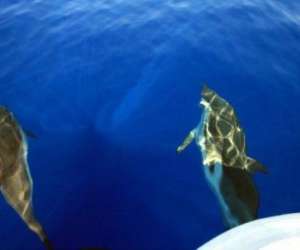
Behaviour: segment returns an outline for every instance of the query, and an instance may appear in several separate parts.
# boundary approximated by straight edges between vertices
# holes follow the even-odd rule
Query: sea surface
[[[300,46],[300,2],[290,0],[231,0],[227,1],[145,0],[72,0],[17,1],[0,0],[0,104],[9,107],[25,129],[35,134],[37,138],[29,138],[29,162],[34,185],[33,201],[36,214],[57,249],[73,250],[88,247],[103,247],[113,250],[192,250],[224,231],[222,219],[216,199],[207,184],[202,169],[201,156],[194,143],[180,155],[176,155],[176,148],[190,130],[198,123],[201,113],[199,105],[201,87],[206,83],[234,106],[246,135],[248,154],[268,167],[268,175],[257,174],[255,178],[261,199],[259,218],[300,211]],[[0,202],[0,250],[43,250],[42,244],[1,197]]]

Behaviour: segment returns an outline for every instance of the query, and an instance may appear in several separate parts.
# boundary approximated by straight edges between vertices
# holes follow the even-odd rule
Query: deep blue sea
[[[85,247],[105,247],[111,250],[192,250],[224,231],[223,223],[218,204],[204,177],[199,149],[193,145],[180,155],[176,155],[176,149],[188,132],[198,123],[201,113],[198,105],[202,86],[206,83],[234,106],[246,134],[248,153],[266,166],[269,171],[268,175],[256,174],[255,179],[262,198],[258,217],[264,217],[300,211],[300,114],[300,3],[292,0],[193,1],[179,0],[153,1],[139,0],[132,1],[114,0],[93,1],[89,0],[57,0],[5,1],[0,2],[0,105],[6,105],[16,116],[25,129],[33,132],[38,138],[29,140],[29,162],[34,185],[33,201],[36,214],[57,249],[75,250]],[[0,202],[0,250],[28,250],[43,249],[42,244],[1,197]]]

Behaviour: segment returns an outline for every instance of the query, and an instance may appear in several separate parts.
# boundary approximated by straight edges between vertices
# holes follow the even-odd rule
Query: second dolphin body
[[[0,106],[0,188],[1,192],[10,206],[14,208],[30,229],[36,233],[43,242],[47,250],[53,249],[44,230],[33,214],[32,197],[32,181],[27,160],[27,145],[25,135],[21,127],[18,123],[13,114],[5,108]]]
[[[259,204],[259,196],[251,177],[251,172],[259,171],[266,172],[265,167],[257,161],[247,156],[246,152],[245,137],[243,130],[240,126],[234,110],[230,104],[222,98],[214,91],[205,86],[203,86],[201,104],[204,108],[200,123],[193,129],[189,133],[182,143],[177,149],[177,153],[182,152],[194,139],[199,147],[202,153],[205,177],[215,194],[220,204],[225,223],[229,227],[233,227],[257,218],[257,212]]]

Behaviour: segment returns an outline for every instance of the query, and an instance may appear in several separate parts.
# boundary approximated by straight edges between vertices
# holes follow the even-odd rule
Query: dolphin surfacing
[[[27,160],[27,145],[25,135],[21,127],[11,112],[10,112],[5,108],[0,106],[0,190],[5,199],[11,207],[13,207],[30,229],[37,234],[48,250],[53,249],[44,230],[33,214],[32,197],[32,181]]]
[[[202,97],[200,103],[203,107],[203,111],[200,123],[193,129],[189,133],[182,143],[177,149],[177,153],[181,153],[194,139],[202,153],[202,157],[204,168],[204,174],[211,188],[215,194],[220,204],[225,223],[229,227],[233,227],[257,218],[257,212],[259,204],[259,200],[258,193],[251,177],[251,173],[258,171],[266,173],[266,169],[262,164],[248,156],[246,152],[245,135],[240,125],[234,110],[230,104],[222,98],[214,91],[210,89],[205,85],[201,93]]]

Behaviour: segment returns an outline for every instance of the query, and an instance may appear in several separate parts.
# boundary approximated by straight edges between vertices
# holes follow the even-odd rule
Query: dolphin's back
[[[266,172],[266,168],[261,164],[247,155],[246,150],[245,135],[233,108],[226,100],[221,97],[214,91],[205,86],[203,89],[201,103],[204,107],[203,115],[205,118],[202,122],[201,128],[202,132],[197,134],[203,136],[202,140],[198,139],[198,141],[203,143],[198,143],[204,153],[204,164],[211,166],[217,163],[222,163],[223,166],[242,169],[254,172],[257,171]]]
[[[15,119],[12,114],[5,109],[1,107],[0,110],[0,175],[2,178],[10,175],[14,173],[16,169],[16,162],[18,159],[22,149],[22,145],[24,141],[22,137],[22,132]]]

